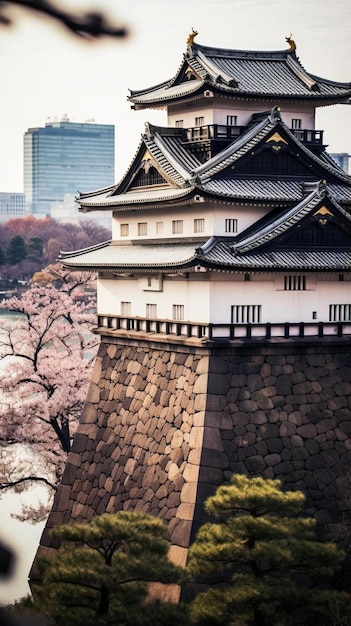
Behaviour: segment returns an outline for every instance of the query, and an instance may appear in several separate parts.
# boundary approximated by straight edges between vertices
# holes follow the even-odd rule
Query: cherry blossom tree
[[[33,284],[20,298],[16,297],[3,300],[0,307],[11,313],[10,318],[0,329],[0,391],[1,396],[0,421],[0,491],[14,490],[25,491],[36,483],[45,484],[52,496],[59,482],[86,395],[93,360],[96,354],[97,338],[90,330],[95,323],[94,305],[85,288],[91,280],[91,275],[87,273],[63,271],[54,266],[43,272],[45,280]],[[28,508],[22,517],[37,522],[47,510],[40,506],[38,512]]]

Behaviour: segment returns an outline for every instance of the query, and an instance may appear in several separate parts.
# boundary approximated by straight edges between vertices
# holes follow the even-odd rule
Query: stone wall
[[[187,550],[199,526],[205,520],[203,501],[235,472],[281,479],[285,488],[302,490],[306,495],[306,511],[317,519],[321,535],[325,534],[328,524],[338,522],[346,508],[351,442],[351,345],[344,341],[246,343],[234,342],[222,347],[194,341],[171,343],[132,337],[115,337],[112,332],[110,337],[103,337],[94,370],[86,403],[60,487],[42,537],[39,553],[56,547],[50,536],[50,529],[57,524],[91,519],[94,515],[123,509],[140,510],[163,518],[168,524],[172,559],[183,566],[186,562]]]

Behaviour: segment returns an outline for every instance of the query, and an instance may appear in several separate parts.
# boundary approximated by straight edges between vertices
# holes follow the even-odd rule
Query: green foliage
[[[14,265],[25,259],[27,254],[26,247],[24,240],[20,235],[14,235],[10,240],[7,247],[6,254],[7,262],[12,265]]]
[[[33,236],[29,238],[29,239],[26,246],[27,258],[36,259],[40,259],[43,255],[43,249],[44,243],[42,238],[37,236]]]
[[[241,626],[249,624],[255,626],[286,626],[290,624],[309,624],[315,613],[316,607],[312,604],[316,593],[315,582],[326,576],[332,575],[336,562],[342,556],[334,544],[316,542],[314,534],[315,520],[301,516],[304,497],[301,492],[282,492],[279,480],[265,480],[261,478],[249,478],[243,475],[233,475],[230,484],[219,488],[214,496],[206,501],[206,511],[221,521],[217,523],[207,523],[200,530],[190,552],[189,568],[193,576],[211,584],[211,588],[197,596],[192,604],[191,615],[194,622],[202,625]],[[318,589],[319,607],[324,607],[324,614],[328,610],[329,594]],[[303,618],[299,613],[299,621],[294,621],[294,612],[299,606],[302,610]]]
[[[167,556],[169,545],[165,537],[166,529],[162,521],[149,515],[135,512],[121,511],[115,514],[107,514],[97,517],[87,524],[64,525],[54,530],[53,535],[63,543],[54,558],[42,560],[43,584],[35,595],[35,605],[58,626],[76,626],[120,625],[129,626],[163,624],[168,626],[187,623],[185,610],[182,606],[155,601],[148,601],[148,584],[154,582],[169,584],[181,582],[185,571],[170,562]]]

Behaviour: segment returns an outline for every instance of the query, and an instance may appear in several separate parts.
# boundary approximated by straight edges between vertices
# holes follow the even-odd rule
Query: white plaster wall
[[[131,302],[131,316],[146,317],[146,304],[157,304],[157,317],[163,319],[172,319],[172,304],[184,304],[184,319],[195,322],[229,323],[231,319],[231,305],[261,305],[261,323],[329,321],[329,304],[351,304],[351,280],[341,282],[337,280],[337,276],[316,278],[307,276],[307,289],[303,291],[284,291],[283,286],[283,276],[277,277],[273,275],[250,275],[250,280],[245,282],[243,274],[212,272],[206,272],[193,275],[187,279],[183,279],[164,277],[162,291],[149,291],[142,288],[143,283],[136,278],[130,279],[98,279],[98,314],[121,315],[121,302]]]
[[[225,219],[230,218],[238,219],[238,234],[269,212],[266,207],[255,207],[226,203],[210,205],[205,201],[181,208],[175,209],[168,208],[166,215],[160,212],[150,211],[130,212],[114,213],[112,224],[112,239],[116,241],[141,240],[172,238],[202,236],[208,238],[214,235],[220,236],[231,234],[225,232]],[[183,234],[172,234],[172,220],[183,220]],[[203,233],[194,233],[194,219],[205,219]],[[147,222],[147,235],[138,235],[138,222]],[[124,237],[121,236],[121,224],[129,224],[129,235]],[[162,223],[162,230],[157,232],[157,223]]]
[[[183,106],[169,107],[168,112],[168,127],[175,127],[178,120],[183,120],[183,128],[189,128],[197,126],[195,122],[195,118],[200,117],[204,117],[204,121],[203,125],[210,125],[214,123],[214,118],[213,99],[209,98],[208,100],[198,106]]]
[[[253,275],[249,281],[239,280],[231,281],[225,280],[211,283],[211,307],[210,314],[212,323],[224,323],[230,321],[231,305],[261,305],[262,323],[271,322],[313,322],[313,312],[315,312],[317,321],[329,322],[329,304],[344,304],[351,303],[351,281],[339,282],[336,277],[321,280],[307,277],[307,291],[283,291],[283,277],[276,279],[272,276],[264,276],[260,278]]]
[[[172,279],[165,277],[163,281],[163,290],[159,292],[142,290],[138,279],[123,280],[98,278],[98,314],[121,315],[121,302],[131,302],[131,316],[146,317],[146,304],[157,304],[157,317],[163,319],[172,319],[172,304],[179,304],[184,305],[184,319],[199,322],[207,322],[209,318],[210,305],[209,294],[209,285],[208,281],[196,280],[192,281]]]
[[[315,129],[315,112],[313,103],[287,103],[283,101],[274,100],[265,102],[253,102],[224,100],[216,98],[209,98],[207,103],[196,108],[185,106],[169,107],[168,112],[168,125],[175,128],[177,120],[183,120],[183,127],[188,128],[195,127],[195,117],[204,117],[204,125],[216,124],[227,125],[227,115],[237,115],[237,126],[244,126],[248,124],[253,114],[271,110],[274,106],[279,106],[283,120],[291,129],[291,120],[297,118],[302,120],[301,125],[302,129]]]

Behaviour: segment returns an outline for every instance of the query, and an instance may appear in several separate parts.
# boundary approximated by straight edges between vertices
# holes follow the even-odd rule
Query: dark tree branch
[[[9,6],[16,6],[34,11],[49,17],[57,21],[66,27],[72,34],[88,39],[96,39],[100,37],[108,36],[116,38],[122,38],[127,36],[127,29],[124,27],[119,27],[108,22],[102,13],[98,12],[87,12],[81,15],[74,14],[63,9],[53,2],[53,3],[48,0],[5,0],[0,2],[0,24],[9,25],[13,22],[4,12]]]
[[[44,477],[32,476],[27,476],[29,477],[24,477],[14,481],[2,482],[0,484],[0,490],[3,490],[12,488],[24,483],[35,482],[40,482],[45,484],[55,491],[57,490],[57,487]]]

